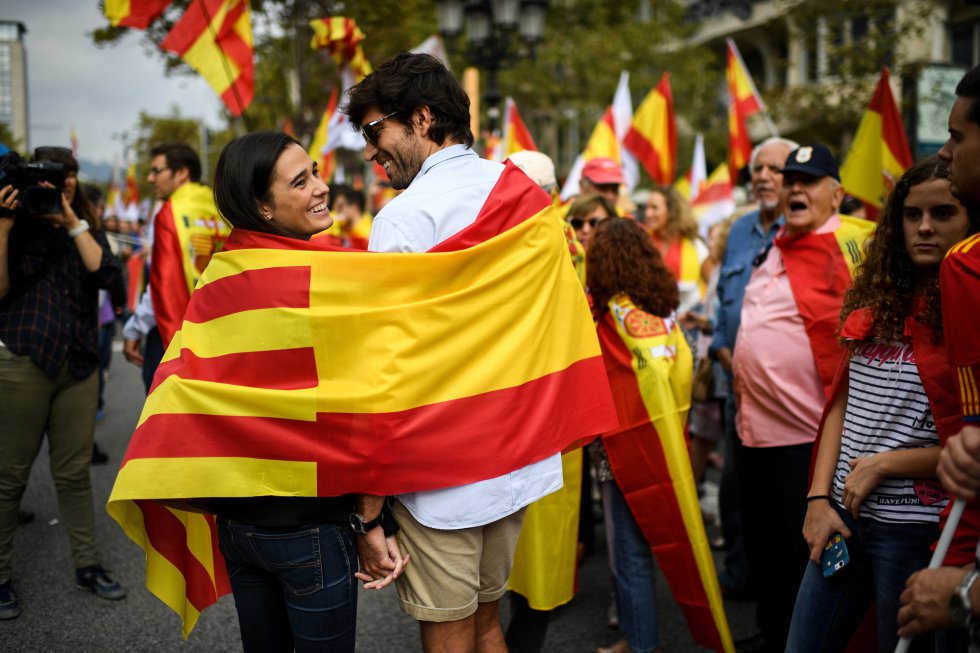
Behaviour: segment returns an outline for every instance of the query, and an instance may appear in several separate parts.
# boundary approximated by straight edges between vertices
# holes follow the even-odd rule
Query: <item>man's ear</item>
[[[420,135],[424,137],[428,135],[429,130],[431,127],[434,119],[430,109],[427,105],[422,105],[416,108],[412,115],[412,127],[413,131],[418,131]]]
[[[173,171],[173,175],[174,179],[178,186],[190,181],[190,177],[189,168],[184,167]]]
[[[838,211],[841,205],[845,196],[845,192],[843,188],[840,184],[837,184],[833,191],[833,196],[832,205],[836,213]]]

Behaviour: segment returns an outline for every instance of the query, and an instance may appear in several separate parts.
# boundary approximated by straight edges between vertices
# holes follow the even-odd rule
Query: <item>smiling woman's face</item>
[[[260,212],[268,219],[295,236],[307,238],[330,227],[333,221],[328,208],[329,188],[319,177],[317,166],[302,147],[296,144],[290,144],[282,153],[276,163],[273,182],[270,186],[271,201],[267,203],[259,203]]]

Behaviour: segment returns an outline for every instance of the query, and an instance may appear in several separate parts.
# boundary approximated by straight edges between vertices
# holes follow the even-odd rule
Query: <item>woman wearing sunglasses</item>
[[[598,224],[603,220],[616,215],[615,210],[605,198],[599,195],[582,195],[575,200],[569,209],[567,220],[572,227],[579,242],[587,250],[592,236]]]

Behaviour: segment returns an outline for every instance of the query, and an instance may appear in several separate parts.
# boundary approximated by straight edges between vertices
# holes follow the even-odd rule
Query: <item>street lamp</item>
[[[497,85],[497,74],[500,69],[510,66],[523,56],[534,58],[535,48],[543,36],[545,16],[548,4],[547,0],[436,0],[440,32],[450,52],[455,52],[455,39],[465,32],[466,56],[470,64],[487,72],[487,88],[483,98],[486,104],[490,130],[495,130],[500,111],[499,107],[502,97]],[[527,54],[521,52],[523,44]]]

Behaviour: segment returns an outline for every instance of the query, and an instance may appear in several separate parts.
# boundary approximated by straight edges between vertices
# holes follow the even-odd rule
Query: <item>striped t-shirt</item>
[[[845,479],[851,470],[849,461],[884,451],[936,446],[939,441],[930,406],[922,385],[911,344],[873,341],[862,344],[851,356],[849,366],[849,387],[840,452],[833,485],[834,498],[840,503]],[[918,522],[935,523],[949,499],[936,479],[887,478],[861,503],[860,516],[888,522]]]

